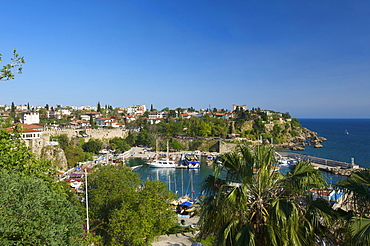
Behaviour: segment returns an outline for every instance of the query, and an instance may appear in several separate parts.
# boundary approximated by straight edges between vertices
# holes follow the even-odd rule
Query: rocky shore
[[[317,132],[310,131],[310,130],[306,128],[302,128],[298,136],[292,137],[287,139],[287,142],[280,144],[273,145],[277,148],[283,148],[290,149],[296,151],[303,151],[305,148],[305,146],[310,145],[315,147],[316,148],[321,148],[323,147],[322,143],[327,140],[327,139],[323,137],[319,137]]]

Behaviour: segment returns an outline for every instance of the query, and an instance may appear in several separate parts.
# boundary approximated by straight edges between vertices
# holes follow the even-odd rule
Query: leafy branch
[[[21,74],[22,72],[22,66],[25,62],[24,57],[19,55],[16,51],[16,49],[14,49],[13,54],[13,58],[11,58],[11,62],[10,64],[6,64],[0,71],[0,81],[6,81],[12,79],[14,79],[16,73],[17,74]],[[0,62],[2,62],[2,54],[0,54]]]

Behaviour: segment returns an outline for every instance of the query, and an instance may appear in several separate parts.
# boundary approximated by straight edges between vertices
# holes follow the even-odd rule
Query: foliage
[[[173,212],[170,208],[169,200],[175,198],[173,193],[167,190],[166,184],[162,182],[146,180],[142,187],[137,193],[133,200],[127,200],[122,203],[121,208],[116,210],[112,213],[110,222],[112,235],[114,244],[133,245],[149,245],[153,238],[163,234],[171,228],[176,222]]]
[[[196,229],[189,226],[182,226],[178,225],[173,227],[168,230],[167,234],[175,234],[191,232],[193,233],[197,230]]]
[[[350,218],[348,226],[349,233],[349,238],[348,240],[351,245],[370,245],[370,207],[369,203],[370,197],[370,169],[364,169],[353,173],[348,179],[340,181],[337,185],[343,189],[344,189],[344,196],[348,198],[344,202],[345,205],[350,211],[354,216]]]
[[[121,151],[121,152],[126,151],[130,149],[130,145],[128,144],[124,138],[116,137],[110,140],[109,141],[110,147],[111,149]]]
[[[171,149],[175,151],[179,151],[183,149],[184,149],[184,145],[177,140],[175,139],[171,139],[171,141],[169,143],[170,150]]]
[[[292,118],[291,121],[291,126],[294,128],[302,128],[302,127],[298,119],[294,118]]]
[[[64,152],[67,159],[68,167],[74,167],[77,162],[82,162],[87,160],[91,158],[92,154],[86,153],[84,152],[82,148],[78,147],[79,146],[70,145],[69,147],[68,145],[64,151]]]
[[[0,124],[1,128],[7,128],[12,126],[13,124],[14,119],[11,117],[4,118],[0,117]]]
[[[134,173],[128,168],[121,166],[101,166],[95,168],[89,176],[88,181],[91,190],[89,191],[90,209],[90,214],[92,219],[93,225],[96,229],[97,234],[102,236],[107,240],[111,239],[108,233],[109,225],[109,219],[111,214],[115,209],[119,209],[125,200],[132,200],[136,189],[140,184],[140,178],[138,174]]]
[[[96,139],[88,139],[90,140],[82,145],[82,149],[86,152],[88,152],[92,153],[97,154],[101,151],[103,144],[104,143],[100,140]]]
[[[235,152],[225,154],[220,156],[214,165],[214,175],[210,175],[204,182],[203,191],[206,195],[203,204],[200,221],[200,238],[215,237],[214,245],[314,245],[317,238],[329,238],[331,230],[331,224],[333,217],[333,210],[329,207],[329,203],[321,200],[313,201],[310,195],[309,189],[315,187],[322,187],[326,184],[322,175],[310,165],[302,162],[297,164],[293,170],[285,176],[275,170],[274,149],[263,146],[258,146],[253,149],[240,145]]]
[[[130,132],[129,130],[128,135],[125,140],[126,140],[127,144],[131,146],[134,146],[137,140],[137,135],[131,131]]]
[[[0,131],[0,168],[4,170],[14,171],[23,173],[29,175],[44,176],[44,174],[49,169],[36,160],[35,155],[29,151],[29,149],[21,138],[21,129],[20,125],[16,125],[13,129],[12,133],[10,133],[6,130],[2,129]]]
[[[124,166],[103,166],[93,170],[89,177],[89,185],[91,188],[89,192],[90,205],[91,216],[95,232],[103,237],[107,244],[138,245],[145,245],[155,236],[160,235],[173,226],[174,217],[170,208],[169,200],[174,198],[174,194],[166,189],[166,185],[159,181],[147,181],[140,187],[141,181],[139,175]]]
[[[59,135],[54,137],[53,136],[51,140],[55,140],[58,141],[59,146],[64,150],[71,144],[69,139],[67,135],[66,134],[63,134]]]
[[[151,135],[147,129],[142,129],[140,133],[138,135],[136,143],[137,145],[148,146],[155,146],[155,138],[152,134]]]
[[[74,209],[67,200],[50,190],[41,180],[33,179],[14,173],[10,173],[2,171],[0,174],[0,236],[0,245],[77,245],[74,238],[82,236],[82,222]]]
[[[0,71],[0,81],[4,81],[12,79],[14,79],[16,73],[17,74],[21,74],[22,72],[22,66],[25,62],[24,57],[19,56],[19,55],[16,51],[16,49],[14,49],[13,54],[13,58],[11,58],[11,63],[4,65],[2,69]],[[2,62],[2,54],[0,54],[0,62]]]

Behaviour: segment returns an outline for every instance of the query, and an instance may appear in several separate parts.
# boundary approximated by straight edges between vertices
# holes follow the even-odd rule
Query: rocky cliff
[[[68,169],[67,160],[64,152],[63,149],[60,148],[56,146],[45,146],[47,147],[43,147],[41,153],[40,157],[43,159],[45,159],[50,160],[53,165],[52,167],[58,170],[66,170]]]
[[[52,165],[52,168],[59,170],[67,170],[68,166],[67,165],[67,160],[63,150],[60,147],[56,146],[44,146],[45,140],[43,139],[34,139],[30,140],[25,140],[27,146],[31,148],[31,152],[37,155],[36,156],[36,157],[42,160],[47,160],[51,161]]]

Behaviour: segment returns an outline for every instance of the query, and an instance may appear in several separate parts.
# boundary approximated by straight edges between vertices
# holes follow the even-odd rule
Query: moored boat
[[[197,156],[196,155],[192,155],[186,154],[183,159],[182,161],[182,165],[185,166],[186,166],[190,169],[199,169],[200,167],[200,162]]]
[[[152,168],[176,168],[177,164],[173,161],[166,159],[162,159],[164,160],[153,160],[153,161],[148,163],[148,166]]]

